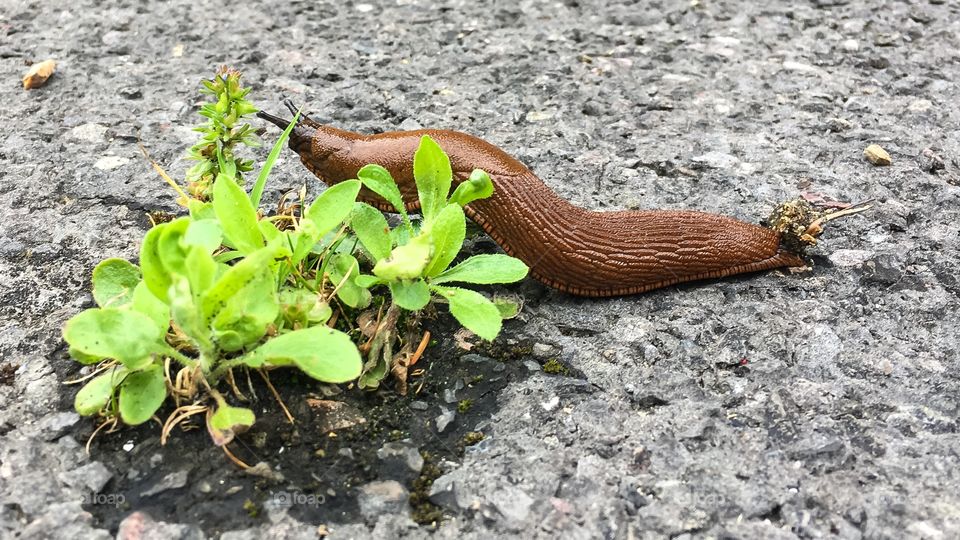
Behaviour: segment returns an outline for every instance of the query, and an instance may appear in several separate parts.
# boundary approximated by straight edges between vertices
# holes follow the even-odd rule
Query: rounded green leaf
[[[138,425],[150,419],[161,406],[167,395],[167,390],[163,370],[159,364],[153,364],[145,369],[131,373],[124,380],[119,392],[119,409],[122,421],[130,425]]]
[[[354,207],[354,203],[361,187],[360,180],[347,180],[334,185],[323,192],[308,208],[305,213],[305,217],[311,221],[316,228],[312,236],[315,242],[339,225],[349,216]]]
[[[431,279],[431,284],[437,284],[449,282],[461,282],[479,284],[512,283],[523,279],[528,273],[528,267],[521,260],[502,254],[485,254],[473,256]]]
[[[140,282],[134,289],[131,307],[133,310],[148,316],[156,324],[157,328],[161,330],[161,335],[165,334],[170,325],[170,307],[166,304],[154,296],[144,282]]]
[[[383,214],[375,208],[365,203],[356,203],[350,221],[350,225],[358,239],[366,250],[373,258],[375,263],[390,256],[392,245],[389,225]]]
[[[93,271],[93,295],[95,300],[100,307],[120,307],[131,303],[134,289],[141,280],[141,274],[139,268],[128,261],[117,258],[111,258],[100,262]]]
[[[347,334],[324,326],[317,326],[291,332],[272,339],[259,347],[251,354],[255,357],[279,365],[286,365],[293,363],[305,373],[315,379],[326,382],[335,383],[347,382],[359,376],[362,365],[361,357],[355,345]]]
[[[452,287],[433,287],[432,289],[447,299],[451,314],[466,328],[482,338],[491,341],[499,334],[502,326],[502,318],[498,309],[492,302],[482,295],[472,290]]]
[[[368,164],[360,169],[356,175],[366,188],[380,196],[392,205],[405,219],[407,215],[404,202],[400,191],[390,172],[380,165],[372,164]]]
[[[150,317],[139,312],[114,308],[87,309],[72,318],[65,325],[63,334],[70,347],[85,355],[116,359],[131,368],[141,363],[146,357],[161,350],[160,341],[162,334],[157,325]]]
[[[419,278],[431,260],[431,246],[429,236],[422,235],[412,239],[409,243],[394,248],[389,257],[381,260],[376,264],[373,270],[374,275],[387,281]]]
[[[434,276],[444,271],[456,257],[461,249],[465,236],[465,216],[462,208],[456,204],[448,204],[440,212],[432,222],[429,233],[433,246],[432,257],[423,273],[426,276]]]
[[[429,223],[446,205],[452,182],[452,171],[449,159],[438,144],[427,135],[421,137],[419,146],[414,155],[414,173],[421,209],[425,222]]]
[[[428,286],[421,278],[415,281],[399,281],[391,282],[389,285],[393,302],[402,308],[412,311],[418,311],[424,308],[430,302],[430,292]]]
[[[116,387],[121,383],[128,372],[124,366],[115,366],[87,382],[80,390],[75,397],[75,409],[82,416],[94,415],[105,407],[113,395]]]
[[[191,221],[182,240],[182,244],[187,247],[194,246],[204,249],[207,253],[211,253],[221,246],[223,235],[222,228],[217,220],[208,220]]]
[[[168,291],[172,280],[163,263],[159,249],[159,239],[169,224],[163,223],[150,229],[145,236],[141,245],[140,256],[140,263],[144,282],[156,298],[164,302],[169,302]]]
[[[224,174],[219,174],[216,179],[213,188],[213,206],[224,235],[237,250],[243,253],[251,253],[263,246],[263,237],[260,231],[256,211],[245,191],[237,183],[234,179]]]
[[[218,430],[229,430],[235,432],[252,426],[255,421],[255,415],[251,409],[239,407],[235,407],[224,404],[219,406],[214,414],[210,418],[210,426]]]

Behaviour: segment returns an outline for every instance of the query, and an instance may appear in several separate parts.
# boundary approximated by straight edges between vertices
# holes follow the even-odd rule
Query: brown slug
[[[454,187],[477,168],[487,171],[496,189],[491,197],[470,202],[464,212],[510,255],[518,258],[530,267],[530,275],[546,285],[574,295],[604,297],[635,294],[683,282],[806,264],[800,256],[782,247],[779,232],[724,216],[694,211],[659,210],[595,212],[574,206],[556,194],[525,166],[499,148],[479,138],[460,132],[444,130],[421,130],[383,133],[367,136],[323,125],[303,116],[290,135],[289,146],[299,154],[304,165],[328,185],[355,178],[359,169],[371,162],[385,167],[397,182],[408,210],[419,209],[412,164],[421,136],[430,135],[449,156],[454,176]],[[364,188],[358,198],[388,212],[392,208],[386,201]],[[290,122],[262,112],[257,115],[284,129]]]

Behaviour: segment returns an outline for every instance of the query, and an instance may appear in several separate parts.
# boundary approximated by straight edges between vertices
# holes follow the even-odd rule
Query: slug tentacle
[[[423,130],[384,133],[367,136],[306,121],[291,134],[290,145],[310,171],[330,185],[356,177],[358,169],[371,162],[385,167],[396,181],[409,211],[419,207],[411,162],[423,134],[432,137],[449,156],[456,184],[465,180],[474,168],[486,170],[495,185],[491,198],[476,200],[465,207],[465,214],[486,231],[509,254],[529,265],[531,276],[545,284],[571,294],[595,297],[630,295],[683,282],[806,264],[800,256],[782,247],[780,232],[732,218],[703,212],[663,210],[596,212],[580,208],[561,198],[524,165],[494,145],[468,134],[445,130]],[[362,189],[359,199],[388,211],[391,207],[376,194]],[[271,114],[262,117],[282,127]]]

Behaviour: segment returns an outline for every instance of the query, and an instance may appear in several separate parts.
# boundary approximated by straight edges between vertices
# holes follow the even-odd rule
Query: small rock
[[[876,144],[871,144],[865,149],[863,153],[866,159],[873,164],[879,166],[889,166],[892,162],[891,157],[883,148]]]
[[[112,477],[112,473],[100,461],[95,461],[70,471],[63,472],[58,475],[59,480],[68,485],[75,487],[84,487],[94,494],[99,493]]]
[[[519,526],[526,520],[529,515],[530,509],[533,503],[533,499],[522,490],[516,487],[511,486],[497,491],[492,499],[493,504],[496,509],[505,519],[510,525]]]
[[[75,141],[93,143],[102,141],[107,131],[107,127],[96,123],[87,123],[75,127],[67,132],[67,138]]]
[[[351,448],[342,448],[338,450],[337,455],[343,457],[350,459],[354,459],[354,455],[353,452]]]
[[[412,118],[406,118],[401,122],[399,127],[401,130],[410,131],[422,129],[422,125],[416,120]]]
[[[448,426],[452,423],[455,417],[455,411],[442,408],[441,414],[436,417],[436,422],[437,430],[441,433],[445,431]]]
[[[450,404],[454,403],[458,401],[455,389],[451,388],[445,388],[443,392],[443,398],[446,403]]]
[[[374,10],[374,6],[371,4],[361,3],[354,6],[356,10],[361,13],[368,13]]]
[[[372,482],[359,487],[357,500],[361,513],[365,518],[374,520],[384,514],[408,513],[408,503],[409,493],[403,485],[394,480]]]
[[[530,371],[540,371],[541,367],[539,363],[533,360],[528,360],[523,361],[524,366]]]
[[[910,112],[925,112],[929,110],[934,106],[931,100],[925,99],[921,99],[914,101],[907,107]]]
[[[123,87],[118,90],[118,94],[125,99],[138,99],[142,97],[142,92],[139,88],[133,87]]]
[[[554,117],[555,113],[552,111],[529,111],[525,117],[526,121],[531,122],[537,122],[541,121],[548,120]]]
[[[42,62],[36,63],[32,65],[22,80],[23,89],[34,89],[42,87],[53,74],[56,67],[56,61],[49,59]]]
[[[845,119],[834,117],[827,120],[826,126],[829,132],[840,132],[845,131],[853,127],[853,123]]]
[[[544,343],[535,343],[532,347],[532,353],[534,357],[544,359],[555,356],[559,353],[559,349],[555,345]]]
[[[934,173],[945,168],[945,164],[943,158],[939,155],[931,148],[925,148],[917,158],[920,169],[928,173]]]
[[[691,161],[702,168],[723,169],[729,169],[738,165],[739,161],[735,156],[726,153],[715,151],[711,151],[699,156],[693,157]]]
[[[410,401],[409,407],[414,410],[423,411],[427,410],[429,406],[425,401],[418,400]]]
[[[464,510],[469,507],[469,502],[459,488],[461,480],[462,474],[458,469],[447,474],[441,476],[434,480],[429,495],[429,499],[433,504],[452,511]]]
[[[392,479],[405,483],[411,482],[420,475],[424,462],[419,450],[409,438],[405,440],[385,443],[376,453],[380,461],[380,477]]]
[[[839,267],[855,267],[861,265],[875,255],[875,251],[866,250],[844,249],[839,249],[832,252],[829,256],[829,260],[835,265]]]
[[[855,52],[859,50],[859,42],[854,39],[847,39],[842,43],[842,47],[845,51],[850,52]]]
[[[124,165],[129,162],[129,159],[117,156],[105,156],[94,162],[94,167],[101,170],[108,171],[116,169]]]
[[[540,403],[541,407],[547,412],[551,412],[559,406],[560,400],[559,396],[553,396],[553,397],[544,402]]]
[[[135,446],[133,442],[134,441],[128,441],[123,444],[122,449],[126,452],[130,452]]]
[[[122,540],[205,540],[205,536],[199,528],[193,525],[175,524],[155,521],[145,513],[137,511],[131,514],[122,521],[119,527],[116,538]]]
[[[328,432],[346,428],[365,423],[366,419],[362,415],[359,410],[343,402],[331,400],[322,400],[310,398],[306,400],[307,404],[320,416],[319,427],[319,431],[324,432]]]
[[[170,490],[182,488],[187,484],[188,476],[188,471],[182,470],[177,472],[166,475],[159,483],[141,493],[141,497],[148,497]]]
[[[39,421],[38,426],[41,430],[41,434],[44,440],[51,441],[58,438],[77,423],[80,418],[76,412],[70,411],[63,411],[50,414],[44,417]]]

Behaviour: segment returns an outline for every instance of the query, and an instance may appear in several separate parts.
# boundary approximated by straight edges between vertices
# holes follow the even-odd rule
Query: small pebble
[[[936,171],[945,169],[945,164],[943,158],[939,155],[931,148],[925,148],[917,158],[920,169],[928,173],[935,173]]]
[[[848,52],[855,52],[859,50],[859,42],[854,39],[846,39],[842,44],[843,49]]]
[[[883,148],[876,144],[871,144],[865,149],[863,153],[867,160],[873,164],[879,166],[889,166],[892,162],[891,157]]]
[[[42,62],[36,63],[32,65],[22,80],[24,89],[35,89],[44,86],[55,70],[56,66],[56,61],[49,59]]]

